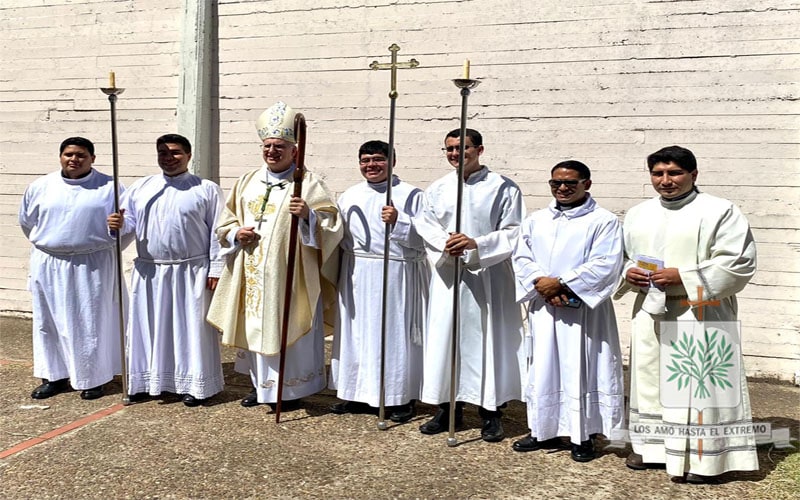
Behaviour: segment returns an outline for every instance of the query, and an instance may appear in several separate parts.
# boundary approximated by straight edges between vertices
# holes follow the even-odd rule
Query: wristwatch
[[[569,288],[565,282],[560,276],[558,279],[558,282],[563,288],[568,289],[570,289]]]

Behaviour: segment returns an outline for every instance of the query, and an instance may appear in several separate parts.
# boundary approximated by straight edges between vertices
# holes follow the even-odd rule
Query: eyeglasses
[[[378,165],[386,164],[388,162],[387,158],[383,157],[373,157],[371,158],[361,158],[359,161],[360,165],[364,165],[365,166],[370,164],[370,163]]]
[[[584,182],[586,179],[572,180],[573,179],[567,180],[560,180],[552,179],[547,182],[551,188],[560,188],[561,185],[565,185],[568,187],[573,187],[577,186],[580,182]]]
[[[282,144],[264,144],[260,147],[262,151],[267,152],[271,149],[279,153],[284,152],[287,148],[287,146]]]
[[[449,152],[447,153],[456,152],[460,152],[460,146],[449,146],[441,149],[444,152]],[[464,147],[465,151],[475,147],[476,146],[472,146],[468,145]]]

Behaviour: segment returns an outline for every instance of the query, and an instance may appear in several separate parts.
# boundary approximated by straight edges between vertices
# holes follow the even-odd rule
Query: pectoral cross
[[[266,191],[260,210],[259,221],[257,227],[260,231],[263,220],[264,213],[268,202],[271,191],[274,188],[280,189],[284,189],[287,183],[286,181],[282,181],[274,184],[267,181],[267,187]]]
[[[398,68],[415,68],[419,66],[419,62],[413,58],[406,62],[397,62],[397,54],[400,49],[398,45],[393,43],[388,49],[391,53],[391,63],[378,63],[378,60],[374,61],[369,65],[372,70],[391,69],[391,89],[389,93],[390,99],[396,99],[398,95],[396,88],[396,76]]]

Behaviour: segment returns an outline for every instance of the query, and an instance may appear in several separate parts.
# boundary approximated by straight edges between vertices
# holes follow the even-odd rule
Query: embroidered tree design
[[[733,388],[732,383],[728,379],[728,371],[733,365],[730,361],[733,355],[732,344],[728,343],[724,335],[716,335],[721,332],[715,329],[712,333],[706,328],[703,338],[698,340],[684,332],[678,343],[670,342],[674,352],[671,354],[672,364],[668,364],[667,368],[672,374],[666,381],[670,382],[677,379],[678,391],[688,387],[691,379],[695,380],[697,384],[694,394],[695,398],[705,399],[711,396],[706,383],[706,378],[714,386],[720,389]]]

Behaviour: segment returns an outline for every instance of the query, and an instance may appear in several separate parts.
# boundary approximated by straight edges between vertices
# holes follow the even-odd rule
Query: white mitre
[[[296,143],[294,132],[294,124],[295,114],[294,110],[283,102],[279,101],[264,111],[258,118],[256,122],[256,126],[259,137],[262,141],[268,138],[276,138],[285,140],[292,143]]]

